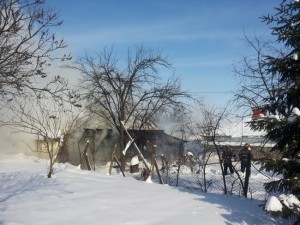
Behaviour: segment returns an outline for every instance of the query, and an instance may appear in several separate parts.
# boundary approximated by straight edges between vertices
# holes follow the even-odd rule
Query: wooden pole
[[[159,170],[156,158],[156,150],[157,146],[155,145],[153,145],[152,152],[152,165],[156,170],[160,183],[160,184],[164,184],[163,183]]]
[[[133,142],[133,146],[141,160],[142,160],[145,166],[148,171],[149,175],[151,172],[151,170],[146,162],[145,158],[144,157],[140,151],[138,147],[135,142]],[[130,140],[131,141],[133,141],[133,138],[132,138],[127,130],[124,125],[123,121],[121,121],[121,123],[123,127],[125,132]]]
[[[89,147],[89,142],[87,142],[85,146],[85,148],[82,154],[82,157],[80,163],[80,169],[82,169],[82,165],[84,161],[86,162],[88,170],[91,170],[91,167],[87,156],[87,152]]]
[[[85,160],[88,170],[92,170],[91,167],[90,162],[89,162],[87,154],[84,156]]]
[[[161,184],[163,184],[163,181],[161,177],[157,163],[156,157],[154,160],[154,164],[157,172],[160,183]]]
[[[123,175],[124,178],[125,176],[125,174],[123,170],[119,161],[115,155],[114,156],[115,160]]]
[[[113,163],[115,160],[117,164],[121,171],[123,175],[124,178],[125,176],[125,174],[122,168],[120,163],[115,154],[116,148],[117,145],[115,145],[112,153],[112,157],[109,170],[109,175],[111,175],[113,164]]]
[[[109,175],[111,175],[113,165],[115,153],[115,150],[117,145],[115,145],[113,151],[112,152],[112,156],[110,165],[109,170]]]

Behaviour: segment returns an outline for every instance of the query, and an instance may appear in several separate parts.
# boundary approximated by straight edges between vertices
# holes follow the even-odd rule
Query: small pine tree
[[[264,108],[276,117],[272,118],[270,117],[262,120],[252,121],[249,126],[254,130],[266,131],[266,138],[271,140],[276,143],[271,151],[279,151],[281,156],[281,160],[267,160],[263,161],[263,168],[274,173],[279,175],[281,179],[264,184],[268,193],[274,192],[281,193],[292,194],[299,199],[300,195],[300,114],[298,113],[300,106],[300,63],[298,58],[300,53],[300,4],[299,0],[283,0],[279,7],[275,8],[277,14],[273,15],[262,16],[262,21],[272,26],[272,34],[276,36],[278,43],[284,46],[285,52],[282,56],[278,57],[266,56],[266,60],[268,68],[268,74],[271,76],[278,75],[281,88],[274,88],[275,98],[264,99]],[[280,212],[274,212],[273,215],[285,218],[293,218],[300,222],[300,206],[288,206],[282,201],[284,209]]]

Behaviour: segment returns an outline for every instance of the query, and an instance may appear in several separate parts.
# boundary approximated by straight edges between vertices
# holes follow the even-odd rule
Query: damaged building
[[[119,135],[117,131],[113,129],[103,129],[95,128],[97,129],[86,128],[79,130],[69,137],[64,140],[64,148],[59,152],[58,157],[60,162],[68,162],[74,165],[79,165],[81,161],[83,153],[88,142],[89,148],[87,151],[90,163],[95,162],[96,167],[105,165],[111,161],[113,149],[119,145]],[[151,160],[152,154],[155,146],[156,155],[160,156],[163,155],[167,161],[175,161],[184,151],[184,141],[165,133],[164,130],[129,130],[128,131],[131,136],[143,155],[147,160]],[[126,160],[128,161],[137,154],[132,146],[126,151]],[[38,152],[42,151],[42,143],[37,144]],[[124,145],[124,147],[129,140],[127,136]],[[118,159],[121,155],[117,155]]]

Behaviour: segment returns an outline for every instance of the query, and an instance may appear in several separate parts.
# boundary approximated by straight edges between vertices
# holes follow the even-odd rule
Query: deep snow
[[[255,200],[251,200],[241,197],[216,194],[192,193],[184,189],[137,180],[132,177],[126,177],[116,174],[111,176],[97,172],[83,171],[69,164],[56,164],[53,178],[49,179],[46,176],[47,161],[28,156],[21,153],[14,155],[0,155],[0,225],[68,225],[98,224],[113,225],[192,225],[210,224],[214,225],[251,224],[263,225],[282,224],[287,224],[287,222],[274,219],[263,212],[262,208],[258,206],[262,202]]]

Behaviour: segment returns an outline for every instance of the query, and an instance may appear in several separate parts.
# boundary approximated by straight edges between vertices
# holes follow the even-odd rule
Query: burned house
[[[177,159],[184,151],[184,145],[185,141],[165,133],[164,130],[128,130],[128,131],[135,141],[135,142],[146,159],[150,159],[155,146],[156,155],[162,155],[169,161],[173,161]],[[135,154],[133,149],[130,149],[129,154]]]
[[[81,161],[83,153],[87,144],[89,148],[87,151],[88,156],[91,163],[95,162],[96,167],[105,165],[111,161],[113,149],[119,145],[119,135],[117,131],[112,129],[98,129],[84,128],[86,129],[79,130],[74,134],[66,139],[64,143],[64,148],[62,154],[64,155],[64,159],[58,161],[63,162],[69,161],[68,162],[74,165],[79,165]],[[184,141],[180,139],[167,134],[162,130],[128,130],[129,133],[145,158],[150,161],[151,159],[154,147],[158,156],[162,155],[169,161],[175,161],[183,151]],[[131,146],[126,153],[126,160],[128,161],[137,154],[132,146]],[[128,137],[125,141],[124,147],[129,140]],[[37,146],[38,151],[41,151],[41,147]],[[121,152],[119,148],[119,152]]]

